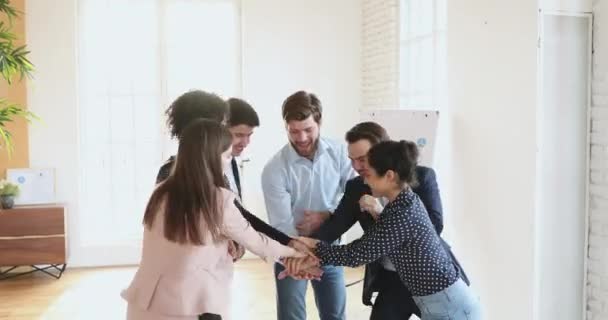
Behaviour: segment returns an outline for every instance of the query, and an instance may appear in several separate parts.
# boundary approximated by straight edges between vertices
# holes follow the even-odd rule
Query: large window
[[[400,0],[400,66],[399,79],[400,105],[407,108],[427,108],[438,109],[442,103],[447,72],[446,65],[446,10],[447,0]]]
[[[238,95],[240,88],[240,43],[238,7],[230,0],[79,0],[79,71],[80,153],[81,157],[79,210],[82,245],[110,246],[135,243],[141,236],[141,222],[145,205],[154,185],[157,170],[167,156],[175,151],[175,145],[169,142],[165,128],[163,112],[170,102],[180,94],[190,89],[205,89],[226,96]]]

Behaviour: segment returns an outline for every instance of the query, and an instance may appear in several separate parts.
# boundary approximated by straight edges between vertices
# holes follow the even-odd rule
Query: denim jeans
[[[413,297],[421,312],[421,320],[482,320],[480,301],[462,279],[458,279],[454,284],[443,290],[432,295]]]
[[[324,273],[320,281],[313,280],[311,282],[313,289],[320,320],[346,320],[345,315],[346,293],[342,267],[327,266],[323,268]],[[285,269],[279,264],[275,264],[275,276],[277,296],[277,320],[306,320],[306,308],[305,297],[308,284],[308,280],[295,280],[291,278],[286,278],[282,280],[276,279],[276,276]]]

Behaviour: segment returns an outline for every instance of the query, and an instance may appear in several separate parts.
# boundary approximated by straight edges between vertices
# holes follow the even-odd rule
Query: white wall
[[[141,250],[135,241],[132,246],[119,245],[110,250],[105,246],[91,246],[84,243],[80,233],[83,216],[79,210],[79,128],[78,92],[77,17],[77,0],[59,0],[50,2],[45,0],[27,0],[26,5],[26,28],[29,50],[36,69],[34,76],[28,83],[28,107],[42,118],[42,125],[30,125],[29,149],[31,154],[30,163],[31,167],[56,168],[57,201],[67,204],[68,266],[90,266],[129,263],[136,260]],[[106,230],[110,235],[112,230]]]
[[[608,0],[594,1],[594,48],[593,65],[591,129],[590,198],[590,218],[587,292],[588,296],[587,311],[587,320],[601,320],[608,319]]]
[[[592,0],[539,0],[539,7],[544,11],[557,11],[580,12],[592,12]]]
[[[256,0],[242,2],[243,97],[255,107],[260,117],[261,125],[254,135],[249,149],[251,160],[245,167],[245,203],[254,212],[266,220],[265,208],[259,179],[264,164],[288,141],[281,115],[281,107],[284,99],[298,90],[308,90],[318,95],[324,107],[321,134],[343,142],[346,131],[355,124],[359,117],[358,111],[361,106],[361,2],[357,0],[337,0],[333,1],[315,0],[306,1],[288,0]]]
[[[42,122],[29,127],[30,167],[56,168],[56,183],[57,201],[67,204],[68,264],[74,262],[74,252],[78,250],[79,237],[78,230],[78,132],[77,128],[78,114],[76,95],[77,90],[76,75],[76,35],[75,26],[76,0],[58,0],[54,1],[38,0],[27,0],[25,10],[28,49],[31,51],[30,58],[36,69],[33,79],[28,81],[28,108],[41,117]]]
[[[280,114],[281,103],[289,95],[299,89],[306,89],[318,94],[324,105],[322,134],[342,141],[344,133],[356,122],[361,104],[360,65],[361,50],[360,45],[361,5],[359,0],[323,1],[301,1],[257,0],[242,2],[242,36],[243,70],[242,97],[248,100],[257,109],[261,119],[261,127],[255,134],[250,149],[251,161],[245,167],[246,202],[253,212],[266,219],[259,178],[263,165],[287,140]],[[102,265],[106,254],[111,254],[120,261],[131,261],[136,247],[112,252],[99,252],[83,247],[79,237],[78,186],[78,137],[76,0],[28,0],[26,10],[26,29],[31,58],[37,69],[34,78],[28,84],[29,108],[43,119],[44,125],[30,126],[30,160],[32,167],[56,167],[57,193],[58,200],[68,205],[69,265]]]
[[[449,0],[448,5],[448,113],[450,148],[445,155],[450,168],[444,172],[448,175],[450,198],[446,226],[453,229],[451,240],[457,249],[456,253],[470,276],[475,290],[481,297],[486,319],[498,320],[517,319],[533,319],[535,174],[536,92],[537,63],[536,58],[537,2],[527,0],[501,1],[497,0]]]
[[[537,155],[536,257],[536,289],[538,312],[537,319],[565,320],[580,318],[583,314],[583,308],[586,220],[587,153],[590,55],[590,16],[542,15],[541,22],[540,76],[537,137],[538,151]]]
[[[362,110],[376,109],[399,108],[399,65],[400,45],[399,32],[400,28],[399,13],[399,0],[364,0],[362,4],[362,68],[361,72],[362,90]]]

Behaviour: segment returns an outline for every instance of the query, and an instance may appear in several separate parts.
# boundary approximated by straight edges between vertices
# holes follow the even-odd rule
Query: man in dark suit
[[[367,159],[367,153],[372,146],[389,138],[384,128],[373,122],[364,122],[357,125],[346,133],[349,155],[353,167],[360,175],[347,182],[344,195],[334,213],[313,233],[313,237],[329,242],[335,241],[358,221],[365,232],[375,223],[374,214],[362,211],[360,203],[361,199],[364,195],[371,195],[371,189],[363,182],[368,170]],[[421,315],[409,292],[397,274],[391,262],[386,258],[382,258],[377,261],[366,266],[362,301],[366,305],[372,305],[371,299],[374,292],[379,292],[373,304],[370,320],[376,320],[409,319],[412,314]],[[438,234],[443,230],[442,206],[434,170],[419,165],[416,170],[418,184],[413,190],[421,199]],[[449,245],[443,241],[444,246],[451,256],[463,279],[468,284],[468,280],[462,269],[451,252]],[[324,218],[316,217],[317,221]]]

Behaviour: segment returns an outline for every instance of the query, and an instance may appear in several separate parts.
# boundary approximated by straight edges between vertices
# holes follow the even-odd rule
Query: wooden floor
[[[29,275],[12,279],[0,281],[0,319],[21,320],[41,319],[50,320],[91,320],[95,319],[112,320],[125,319],[126,304],[119,296],[120,291],[128,285],[135,271],[134,267],[117,268],[70,269],[66,271],[61,279],[56,280],[43,274]],[[233,319],[275,319],[275,289],[270,265],[256,259],[242,261],[236,264],[235,280],[233,284]],[[347,320],[361,320],[369,318],[370,309],[361,303],[361,294],[362,282],[347,288]],[[311,287],[309,286],[307,301],[308,319],[319,319],[317,314]],[[347,283],[362,279],[364,269],[353,269],[345,268],[345,277]]]

